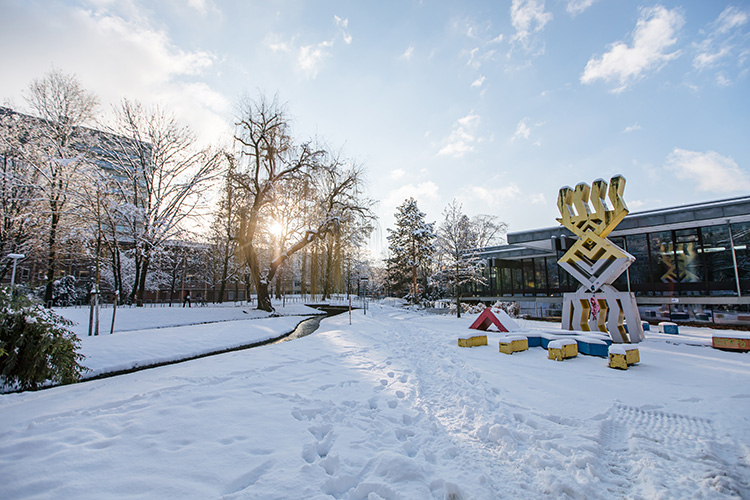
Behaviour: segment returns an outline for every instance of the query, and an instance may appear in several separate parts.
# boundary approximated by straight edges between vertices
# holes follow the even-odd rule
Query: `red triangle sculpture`
[[[485,331],[493,324],[502,332],[506,332],[510,331],[506,328],[492,311],[491,308],[486,308],[479,316],[473,324],[468,328],[473,329],[481,330]]]

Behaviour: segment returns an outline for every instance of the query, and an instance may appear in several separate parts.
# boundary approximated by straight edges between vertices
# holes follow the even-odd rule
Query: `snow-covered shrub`
[[[71,383],[80,379],[81,372],[88,370],[80,364],[84,356],[76,351],[81,341],[67,328],[74,323],[37,304],[33,304],[25,295],[13,299],[8,289],[2,288],[0,292],[0,350],[5,354],[0,356],[0,385],[7,389],[34,389],[48,382],[55,383]]]
[[[520,313],[520,308],[518,302],[509,302],[497,301],[492,307],[492,309],[501,310],[505,311],[511,318],[518,318]]]
[[[70,306],[72,305],[86,303],[89,291],[88,283],[78,283],[78,280],[73,276],[68,275],[58,279],[53,282],[53,302],[55,306]],[[45,287],[42,286],[36,289],[36,295],[41,298],[44,297],[44,291]]]
[[[56,280],[53,284],[53,299],[56,305],[61,306],[69,306],[85,302],[88,294],[88,287],[85,285],[79,285],[78,280],[73,276],[68,275]]]
[[[473,304],[461,302],[461,308],[462,314],[478,314],[482,312],[487,307],[482,303]],[[449,308],[450,314],[456,314],[456,302],[451,302]]]

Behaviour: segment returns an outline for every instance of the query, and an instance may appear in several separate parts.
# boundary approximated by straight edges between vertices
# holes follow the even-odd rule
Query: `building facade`
[[[614,284],[619,291],[634,292],[643,319],[724,323],[750,323],[750,196],[741,197],[629,214],[611,234],[609,239],[635,257],[636,261]],[[503,300],[518,301],[525,313],[535,316],[557,316],[560,310],[563,293],[575,291],[580,284],[556,263],[576,239],[568,230],[560,226],[508,234],[508,245],[480,249],[480,255],[487,261],[486,286],[473,289],[470,294],[482,301]]]

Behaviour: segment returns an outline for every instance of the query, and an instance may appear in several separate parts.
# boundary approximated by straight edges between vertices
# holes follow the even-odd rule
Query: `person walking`
[[[187,304],[188,307],[191,307],[190,296],[190,291],[186,291],[185,294],[183,304],[183,308]]]

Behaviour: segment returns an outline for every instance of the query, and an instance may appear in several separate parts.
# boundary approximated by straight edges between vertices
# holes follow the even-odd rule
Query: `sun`
[[[279,222],[275,221],[273,222],[272,222],[269,228],[269,232],[273,235],[277,237],[282,235],[283,231],[283,227]]]

